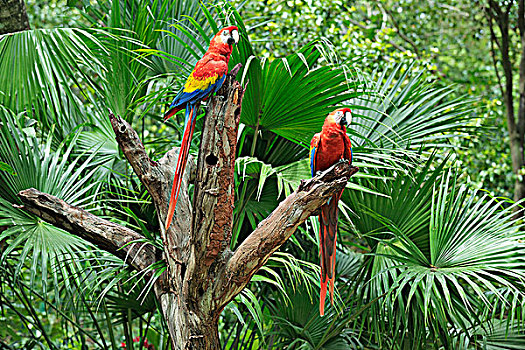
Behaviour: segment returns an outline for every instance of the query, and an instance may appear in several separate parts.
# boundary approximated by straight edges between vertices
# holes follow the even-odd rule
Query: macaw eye
[[[227,36],[229,33],[229,31],[228,30],[224,30],[222,33],[223,36]]]
[[[232,34],[232,36],[235,41],[235,43],[238,43],[239,41],[239,34],[237,30],[233,30],[231,34]]]
[[[342,117],[343,116],[343,112],[339,111],[337,111],[336,114],[337,117]]]

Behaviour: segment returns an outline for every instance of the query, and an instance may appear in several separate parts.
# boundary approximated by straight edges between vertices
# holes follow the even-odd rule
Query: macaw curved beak
[[[340,119],[340,123],[338,123],[342,126],[346,126],[347,124],[347,120],[345,115]]]
[[[229,37],[227,40],[227,44],[230,45],[232,45],[236,43],[234,38],[233,37]]]

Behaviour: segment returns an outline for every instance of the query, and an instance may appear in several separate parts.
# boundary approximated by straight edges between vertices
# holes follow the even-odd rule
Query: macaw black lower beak
[[[233,37],[229,37],[227,40],[228,45],[232,45],[235,44],[235,39]]]
[[[342,126],[346,126],[347,124],[346,116],[343,116],[340,121],[340,125]]]

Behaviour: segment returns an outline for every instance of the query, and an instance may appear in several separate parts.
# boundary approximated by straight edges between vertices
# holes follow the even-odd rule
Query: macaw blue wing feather
[[[317,148],[315,147],[311,147],[310,152],[310,160],[311,176],[314,177],[315,175],[315,157]]]
[[[314,177],[317,170],[316,163],[317,149],[318,151],[320,139],[320,133],[316,133],[312,139],[310,146],[310,163],[311,173],[312,177]]]
[[[169,108],[176,108],[180,106],[184,106],[189,103],[194,103],[203,99],[207,97],[211,94],[215,92],[221,87],[224,82],[226,75],[220,76],[222,77],[217,77],[216,81],[209,85],[204,89],[191,89],[191,93],[186,86],[177,94]]]

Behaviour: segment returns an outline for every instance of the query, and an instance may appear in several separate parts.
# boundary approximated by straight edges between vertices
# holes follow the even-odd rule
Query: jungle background
[[[322,0],[208,1],[156,0],[100,1],[74,0],[32,1],[25,1],[31,30],[0,36],[0,349],[169,348],[168,334],[151,289],[152,280],[126,267],[119,259],[19,209],[18,192],[31,186],[142,233],[154,245],[161,244],[150,198],[119,151],[107,115],[108,109],[128,120],[139,133],[152,159],[158,159],[169,149],[179,145],[184,121],[182,113],[168,123],[162,123],[162,112],[183,83],[215,31],[223,25],[237,24],[243,35],[230,64],[244,63],[237,79],[247,86],[239,128],[233,249],[308,175],[308,144],[314,133],[319,131],[326,114],[336,106],[350,106],[355,114],[349,132],[354,148],[354,163],[362,169],[350,182],[342,198],[337,258],[337,298],[324,317],[318,317],[318,223],[313,216],[263,267],[242,294],[226,307],[219,323],[223,349],[410,349],[414,348],[525,349],[524,316],[525,262],[519,189],[523,181],[523,118],[525,124],[525,42],[523,1],[352,1]],[[201,122],[197,126],[191,152],[197,153]],[[508,125],[515,117],[516,129]]]

